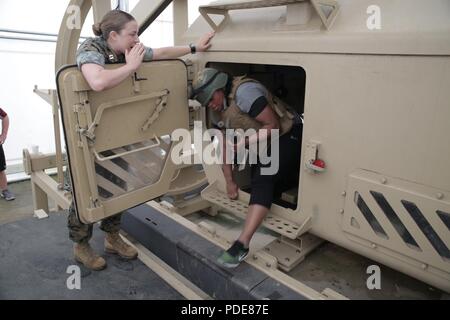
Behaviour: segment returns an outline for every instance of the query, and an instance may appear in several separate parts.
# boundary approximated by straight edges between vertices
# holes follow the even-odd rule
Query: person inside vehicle
[[[192,86],[192,98],[196,99],[202,106],[209,108],[219,127],[223,129],[255,129],[256,133],[240,140],[239,144],[248,146],[264,139],[269,139],[274,129],[278,130],[279,136],[279,162],[278,171],[271,175],[263,174],[262,169],[270,165],[259,162],[251,165],[251,192],[248,212],[243,230],[238,238],[229,249],[223,252],[218,259],[218,263],[226,267],[236,267],[247,256],[251,239],[269,211],[275,197],[279,196],[281,192],[298,185],[300,160],[302,127],[302,117],[270,92],[263,84],[246,76],[234,77],[213,68],[206,68],[200,71]],[[232,163],[223,163],[222,168],[225,178],[228,197],[232,199],[237,199],[239,189],[233,178]],[[223,155],[225,156],[227,148],[231,147],[237,150],[240,145],[223,143]]]

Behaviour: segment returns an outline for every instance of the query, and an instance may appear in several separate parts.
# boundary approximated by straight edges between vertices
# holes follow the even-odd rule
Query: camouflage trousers
[[[68,218],[69,238],[76,243],[85,243],[89,241],[92,236],[93,224],[84,224],[80,222],[76,214],[73,204],[70,205]],[[115,215],[102,220],[100,225],[100,229],[108,233],[114,233],[120,231],[121,217],[121,213]]]

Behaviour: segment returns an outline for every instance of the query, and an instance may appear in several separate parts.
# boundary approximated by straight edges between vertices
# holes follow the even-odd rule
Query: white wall
[[[32,92],[35,83],[44,88],[54,88],[54,45],[45,43],[33,43],[11,40],[0,40],[0,69],[2,75],[0,79],[0,106],[8,113],[10,120],[10,127],[8,137],[4,147],[6,157],[9,165],[22,159],[22,149],[27,147],[31,144],[39,145],[44,153],[53,151],[53,130],[51,106]]]
[[[56,43],[37,42],[0,39],[0,105],[10,116],[10,130],[4,148],[10,173],[15,164],[22,164],[22,149],[34,145],[38,145],[41,152],[47,153],[55,151],[54,143],[53,124],[51,106],[33,92],[34,84],[44,89],[55,89],[54,55]],[[10,29],[58,34],[61,21],[70,0],[41,0],[37,1],[21,0],[0,0],[0,29]],[[142,42],[151,47],[169,46],[173,44],[172,25],[172,9],[170,5],[161,15],[151,29],[147,30],[141,38]],[[189,23],[193,22],[198,15],[198,6],[209,2],[209,0],[191,0],[189,6]],[[82,36],[94,36],[90,30],[92,23],[92,15],[90,12],[82,32]],[[138,0],[129,0],[129,10],[133,8]],[[0,32],[0,34],[10,36],[11,34]]]
[[[22,156],[22,149],[32,144],[38,144],[43,152],[53,152],[53,129],[51,107],[44,101],[32,92],[35,84],[43,88],[55,88],[54,81],[54,59],[55,43],[37,42],[0,39],[0,105],[8,114],[10,118],[10,127],[7,141],[4,146],[5,154],[7,158],[8,165],[21,162]],[[42,0],[33,2],[22,0],[0,0],[0,28],[49,33],[58,33],[60,23],[69,0]],[[0,33],[6,36],[11,36],[11,33]],[[24,38],[28,35],[19,35]],[[51,8],[50,12],[46,9]]]

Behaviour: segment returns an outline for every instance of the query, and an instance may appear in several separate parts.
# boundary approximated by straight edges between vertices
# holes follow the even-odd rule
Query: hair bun
[[[101,23],[97,23],[92,26],[93,33],[97,36],[102,36]]]
[[[93,33],[97,36],[103,37],[106,40],[108,40],[109,36],[112,31],[119,33],[125,26],[129,21],[135,20],[133,16],[126,12],[118,10],[112,10],[105,14],[105,15],[100,22],[95,23],[92,27]]]

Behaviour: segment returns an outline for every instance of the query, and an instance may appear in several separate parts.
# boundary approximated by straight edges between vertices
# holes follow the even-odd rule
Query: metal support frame
[[[62,191],[64,186],[64,172],[63,166],[67,164],[63,160],[64,157],[61,144],[61,132],[59,120],[59,105],[56,90],[42,90],[35,86],[33,91],[44,100],[52,106],[53,123],[55,140],[55,154],[43,154],[31,155],[27,149],[23,149],[23,157],[25,172],[31,176],[32,192],[34,203],[34,207],[35,211],[41,209],[49,213],[48,200],[48,196],[57,203],[57,209],[68,209],[71,199],[70,193]],[[57,170],[57,177],[56,181],[45,173],[44,169],[56,168]]]
[[[32,184],[35,190],[40,190],[34,194],[34,199],[38,200],[35,206],[35,210],[42,209],[48,212],[48,203],[47,207],[39,208],[39,205],[43,205],[43,202],[48,199],[48,197],[55,201],[58,207],[58,210],[62,209],[66,210],[69,208],[71,200],[70,192],[62,191],[57,189],[57,183],[49,176],[43,171],[38,172],[33,172],[31,175],[32,180]]]
[[[131,15],[135,18],[139,25],[139,35],[143,33],[148,26],[156,19],[173,0],[154,0],[150,1],[146,0],[147,1],[141,0],[143,1],[139,1],[131,12]]]
[[[277,267],[287,272],[289,272],[305,259],[306,255],[318,247],[324,240],[311,234],[307,233],[294,240],[284,237],[283,236],[275,240],[264,247],[262,252],[269,254],[275,258],[276,258]],[[257,253],[254,258],[258,259],[260,253]]]
[[[64,185],[63,168],[63,162],[61,142],[61,134],[59,118],[59,106],[58,101],[57,94],[56,90],[40,90],[36,85],[33,91],[52,106],[52,111],[54,131],[55,141],[56,163],[57,173],[58,189],[62,190]]]
[[[68,209],[71,202],[71,193],[60,189],[58,182],[46,174],[44,170],[56,167],[57,159],[56,154],[45,154],[31,155],[27,149],[23,149],[23,158],[25,171],[31,178],[32,192],[34,207],[34,211],[43,210],[48,213],[49,211],[48,200],[49,196],[57,205],[57,209]],[[61,166],[67,163],[61,162]]]
[[[181,39],[183,35],[186,31],[188,27],[188,0],[173,0],[173,27],[174,45],[181,45]]]
[[[100,22],[104,15],[111,10],[111,1],[109,0],[92,0],[92,4],[94,20],[94,23]]]

